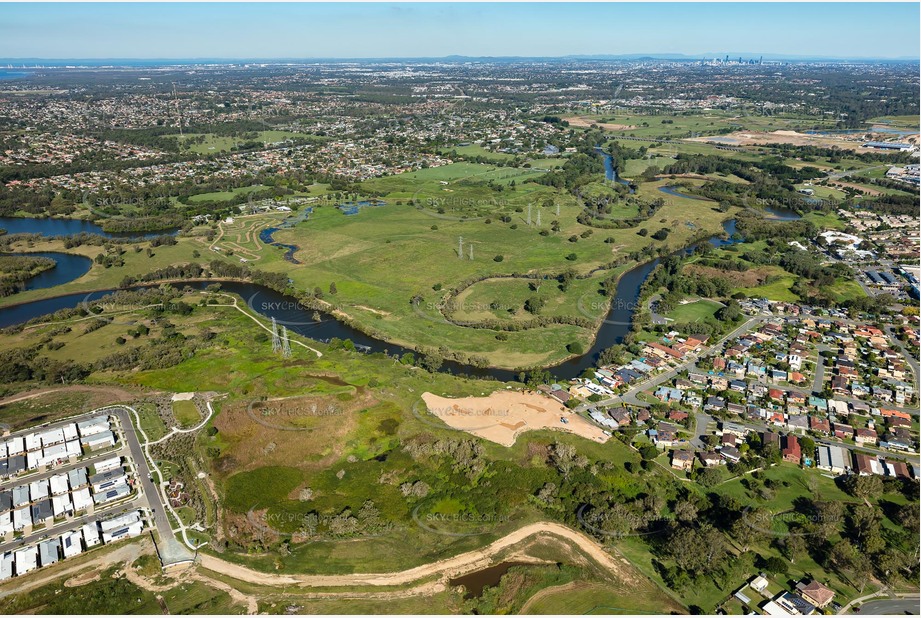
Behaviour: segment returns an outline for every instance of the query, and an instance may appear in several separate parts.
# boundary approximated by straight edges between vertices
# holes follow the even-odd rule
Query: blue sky
[[[331,4],[129,4],[0,4],[0,58],[294,58],[447,56],[452,54],[476,56],[549,56],[584,54],[678,53],[695,56],[738,52],[833,57],[919,57],[919,3],[909,3],[773,3],[531,4],[401,3]]]

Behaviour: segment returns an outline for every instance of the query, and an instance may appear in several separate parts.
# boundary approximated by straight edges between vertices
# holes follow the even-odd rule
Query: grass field
[[[719,303],[705,299],[701,299],[694,302],[683,304],[678,304],[673,310],[666,314],[666,317],[671,318],[679,323],[684,323],[702,321],[712,317],[723,306]]]
[[[744,293],[748,296],[754,298],[766,298],[769,300],[789,302],[796,302],[800,298],[790,289],[796,281],[796,277],[782,277],[773,282],[755,287],[742,287],[737,290]]]
[[[201,421],[201,415],[195,403],[190,400],[178,400],[172,402],[172,409],[175,417],[180,426],[184,428],[193,426],[197,424]]]
[[[165,136],[177,138],[183,147],[187,147],[189,151],[199,154],[215,154],[228,152],[240,144],[256,141],[270,144],[290,139],[320,139],[315,136],[287,131],[271,130],[267,130],[243,134],[237,136],[221,136],[213,134],[186,134],[182,136],[177,134]]]

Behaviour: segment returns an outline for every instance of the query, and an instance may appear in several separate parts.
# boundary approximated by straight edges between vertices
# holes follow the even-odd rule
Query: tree
[[[878,475],[870,475],[866,476],[853,474],[846,477],[843,484],[846,491],[857,498],[864,499],[879,496],[883,490],[883,481]]]
[[[783,539],[781,546],[781,550],[784,556],[787,557],[790,562],[793,563],[806,552],[806,542],[800,534],[793,533]]]
[[[524,304],[524,309],[530,313],[535,315],[538,314],[545,304],[545,299],[541,297],[534,296],[527,299]]]
[[[712,487],[719,483],[722,477],[719,471],[715,468],[705,468],[699,472],[696,479],[699,484],[707,488]]]
[[[588,459],[583,455],[579,454],[573,446],[566,444],[556,443],[551,447],[550,461],[563,476],[564,480],[568,480],[573,469],[578,468],[584,468],[588,463]]]
[[[789,566],[785,560],[775,556],[771,556],[764,561],[764,566],[765,570],[775,575],[782,575],[788,573]]]

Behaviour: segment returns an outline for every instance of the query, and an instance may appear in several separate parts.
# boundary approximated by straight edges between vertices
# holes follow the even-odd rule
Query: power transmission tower
[[[282,326],[281,328],[282,346],[282,354],[283,358],[290,358],[291,354],[291,351],[289,339],[286,327]]]
[[[459,236],[458,255],[459,259],[463,259],[463,241],[462,236]]]
[[[560,213],[560,206],[558,202],[557,202],[555,206],[556,206],[556,216],[559,217]]]
[[[537,219],[536,223],[539,228],[541,225],[541,210],[542,209],[538,208],[537,213]]]
[[[469,246],[469,259],[472,261],[474,258],[474,254],[473,243],[470,243]]]
[[[280,351],[281,347],[281,342],[279,336],[278,327],[275,319],[273,316],[272,321],[272,345],[273,353]]]
[[[531,208],[532,210],[531,204],[528,205],[527,220],[527,225],[531,227]]]

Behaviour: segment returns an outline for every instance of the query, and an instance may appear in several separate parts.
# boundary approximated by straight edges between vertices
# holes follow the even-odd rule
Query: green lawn
[[[683,304],[679,304],[665,316],[671,318],[680,323],[702,321],[714,316],[717,311],[723,306],[720,303],[706,299],[701,299],[694,302]]]
[[[172,402],[173,413],[181,427],[191,427],[197,424],[201,421],[201,415],[195,403],[190,400],[178,400]]]
[[[790,289],[796,281],[795,277],[792,276],[788,277],[782,277],[771,283],[755,287],[742,287],[737,290],[744,293],[748,296],[754,298],[765,298],[776,301],[797,302],[800,298]]]

